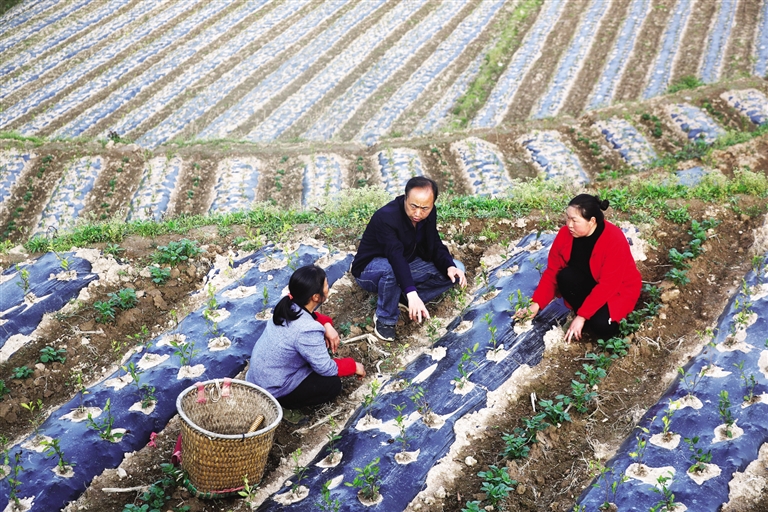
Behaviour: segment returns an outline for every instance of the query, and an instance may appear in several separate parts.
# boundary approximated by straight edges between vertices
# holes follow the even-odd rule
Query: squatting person
[[[458,282],[462,287],[466,287],[466,279],[463,265],[452,257],[440,238],[437,229],[437,208],[434,204],[438,196],[438,188],[436,182],[426,177],[413,177],[407,182],[404,195],[399,196],[375,212],[365,230],[350,271],[360,286],[368,292],[379,294],[374,320],[375,334],[382,340],[393,341],[396,333],[395,328],[399,315],[399,303],[407,307],[409,316],[412,320],[421,322],[422,318],[430,318],[424,303],[436,298]]]
[[[565,302],[576,314],[566,332],[566,340],[580,339],[584,325],[600,339],[606,340],[619,334],[619,323],[634,309],[641,292],[641,277],[631,253],[628,241],[620,228],[605,220],[603,212],[609,207],[609,202],[592,195],[580,194],[571,200],[566,210],[566,224],[558,232],[548,255],[548,264],[532,297],[532,305],[515,313],[517,318],[533,317],[557,296],[561,296]]]
[[[308,265],[295,270],[289,281],[289,295],[283,297],[275,306],[272,318],[255,344],[251,354],[250,367],[246,375],[246,380],[263,388],[273,395],[285,409],[295,409],[332,401],[341,391],[341,377],[356,375],[362,378],[366,373],[363,365],[351,358],[333,359],[327,350],[336,353],[340,340],[330,318],[314,312],[328,297],[329,289],[325,271],[316,265]]]

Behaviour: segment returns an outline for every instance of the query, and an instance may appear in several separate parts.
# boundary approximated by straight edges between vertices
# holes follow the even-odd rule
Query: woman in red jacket
[[[572,337],[579,340],[585,325],[599,338],[606,340],[619,334],[619,323],[634,309],[641,292],[641,277],[631,253],[627,239],[620,228],[604,220],[603,211],[608,208],[609,202],[587,194],[580,194],[571,200],[566,210],[566,225],[559,230],[548,255],[548,264],[534,293],[531,306],[518,312],[515,318],[533,317],[556,297],[561,295],[568,307],[577,312],[566,333],[566,341],[570,341]]]

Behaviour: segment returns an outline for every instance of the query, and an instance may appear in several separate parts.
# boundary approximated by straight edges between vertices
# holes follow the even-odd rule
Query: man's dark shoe
[[[377,337],[382,340],[390,342],[394,341],[395,335],[395,325],[390,325],[384,324],[378,320],[375,314],[374,316],[374,332]]]

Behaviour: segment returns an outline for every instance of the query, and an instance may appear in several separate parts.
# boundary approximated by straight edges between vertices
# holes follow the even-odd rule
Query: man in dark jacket
[[[369,292],[378,294],[378,302],[374,322],[376,335],[384,341],[394,341],[395,329],[399,314],[399,303],[407,305],[410,319],[420,322],[429,315],[424,303],[434,299],[458,282],[462,287],[466,286],[464,267],[460,262],[454,260],[438,235],[436,222],[437,216],[434,204],[438,196],[438,187],[434,181],[425,177],[414,177],[407,182],[404,196],[399,196],[374,213],[364,233],[352,266],[351,271],[360,286]]]

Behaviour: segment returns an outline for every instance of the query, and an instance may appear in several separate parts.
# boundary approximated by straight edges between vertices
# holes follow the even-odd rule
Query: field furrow
[[[83,157],[69,163],[65,168],[64,173],[56,185],[51,196],[42,212],[40,219],[36,224],[34,234],[44,235],[49,229],[58,230],[71,230],[76,224],[86,205],[87,196],[91,191],[104,165],[101,157]]]
[[[768,2],[763,2],[759,16],[759,22],[755,37],[756,39],[754,47],[755,51],[754,74],[764,78],[768,75]]]
[[[178,195],[176,191],[182,169],[182,160],[177,157],[170,159],[166,157],[157,157],[147,162],[138,188],[133,195],[128,210],[127,220],[160,220],[165,216],[173,213]]]
[[[261,48],[249,58],[243,61],[185,104],[141,136],[138,140],[139,144],[149,147],[155,147],[175,136],[221,101],[262,67],[290,48],[306,39],[310,33],[344,7],[344,2],[340,0],[333,0],[319,6],[296,22],[290,29],[283,32]]]
[[[329,106],[308,130],[301,137],[312,140],[327,140],[337,135],[366,100],[370,98],[386,81],[406,64],[412,55],[428,42],[466,6],[466,0],[444,2],[398,41],[351,86]]]
[[[674,61],[672,74],[670,78],[670,85],[679,82],[685,77],[695,77],[699,78],[699,74],[702,69],[702,60],[707,46],[707,35],[714,29],[718,5],[725,3],[718,0],[696,0],[691,5],[691,12],[686,24]],[[721,49],[717,41],[711,49],[717,53]],[[660,93],[666,92],[663,89]]]
[[[761,3],[748,0],[740,0],[737,7],[734,25],[726,52],[721,74],[721,78],[733,78],[737,76],[745,76],[751,73],[751,57],[754,53],[754,44],[756,32],[760,16]]]
[[[541,55],[541,48],[565,9],[566,0],[554,0],[545,3],[534,24],[529,30],[522,44],[513,55],[505,71],[499,78],[487,100],[471,122],[471,126],[475,128],[486,128],[496,126],[502,122],[524,78]]]
[[[226,0],[217,0],[203,5],[199,9],[165,34],[145,47],[132,54],[118,65],[110,68],[87,84],[71,92],[66,96],[37,115],[18,130],[23,134],[31,135],[41,132],[51,125],[54,121],[76,109],[81,108],[83,104],[109,88],[114,86],[128,74],[138,69],[147,62],[154,58],[158,57],[188,35],[191,31],[202,28],[215,17],[230,6]]]
[[[716,18],[708,36],[706,49],[699,74],[705,83],[713,83],[720,79],[725,61],[727,46],[734,28],[739,0],[722,0],[719,4]]]
[[[15,121],[27,115],[39,106],[72,88],[89,76],[108,66],[129,48],[138,43],[158,29],[175,22],[177,17],[185,13],[197,4],[201,0],[191,0],[187,2],[179,1],[152,18],[146,23],[142,24],[135,30],[125,35],[102,50],[42,87],[35,90],[21,100],[0,112],[0,127],[8,126]]]
[[[144,0],[135,5],[130,11],[126,12],[95,28],[73,43],[33,63],[26,66],[24,70],[20,70],[5,82],[0,94],[0,101],[19,90],[23,87],[38,80],[43,76],[87,50],[95,46],[113,36],[115,32],[120,31],[127,27],[157,7],[164,4],[170,0]]]
[[[659,95],[666,91],[672,79],[673,68],[677,55],[680,50],[682,38],[689,19],[692,13],[691,4],[697,0],[678,0],[671,12],[668,24],[663,34],[661,43],[659,43],[659,50],[648,76],[648,83],[643,93],[642,98],[647,99]]]
[[[511,181],[505,166],[503,156],[495,145],[479,138],[471,137],[452,144],[451,149],[458,156],[459,168],[472,194],[482,196],[499,196],[511,187]]]
[[[36,16],[41,14],[59,4],[58,0],[31,0],[26,2],[22,2],[18,4],[13,8],[5,12],[0,19],[0,36],[21,25],[27,22]]]
[[[83,18],[73,22],[42,40],[37,44],[27,48],[22,52],[0,64],[0,76],[7,75],[26,65],[35,59],[65,43],[69,40],[82,32],[90,30],[100,23],[122,10],[127,11],[126,6],[136,6],[136,0],[116,0],[103,5]]]
[[[6,37],[0,38],[0,55],[10,49],[22,43],[28,38],[54,24],[60,22],[79,10],[87,6],[92,0],[73,0],[61,9],[42,20],[31,24],[18,30],[14,30]]]
[[[202,60],[191,66],[182,74],[153,94],[140,103],[140,107],[133,108],[111,124],[111,129],[122,136],[139,129],[142,124],[169,106],[176,106],[183,93],[193,87],[197,88],[209,75],[215,75],[227,62],[231,62],[241,55],[244,62],[248,62],[252,59],[259,60],[260,54],[248,55],[248,49],[250,45],[263,39],[268,33],[275,37],[280,33],[282,24],[308,4],[312,0],[296,0],[291,2],[285,2],[277,6],[244,29],[220,48],[206,55]]]
[[[379,171],[380,182],[388,193],[394,196],[400,195],[406,184],[409,179],[416,176],[423,176],[424,172],[423,165],[419,155],[418,151],[408,148],[388,148],[377,153],[374,158]]]
[[[434,52],[405,83],[401,85],[390,98],[357,134],[356,139],[370,145],[375,143],[388,132],[397,119],[426,92],[432,83],[459,57],[466,47],[486,29],[506,0],[484,0],[475,9],[472,14],[463,20],[446,40],[441,43]]]
[[[280,67],[267,77],[256,87],[250,91],[236,103],[207,126],[197,135],[198,139],[213,139],[226,137],[244,123],[282,91],[298,79],[337,44],[361,22],[385,4],[386,0],[369,0],[359,3],[315,38],[303,49],[284,62]]]
[[[213,199],[210,207],[207,211],[211,213],[229,213],[239,211],[245,211],[256,201],[259,182],[259,170],[262,166],[261,162],[254,158],[228,158],[220,161],[217,167],[217,175],[216,182],[213,192]]]
[[[132,99],[142,91],[170,74],[186,65],[188,61],[213,44],[241,20],[249,17],[264,6],[269,0],[253,0],[246,3],[240,8],[229,13],[223,18],[208,28],[197,37],[178,47],[160,61],[126,84],[110,93],[108,97],[87,110],[55,132],[55,137],[68,138],[79,136]]]
[[[555,179],[564,180],[570,183],[586,184],[590,181],[587,174],[578,158],[571,149],[562,142],[560,134],[555,131],[537,131],[523,135],[517,142],[525,149],[528,157],[536,168],[540,170],[546,179]]]
[[[252,141],[271,141],[277,139],[311,108],[368,58],[380,45],[386,39],[399,28],[428,2],[425,0],[400,3],[360,37],[354,41],[346,51],[340,54],[324,69],[303,85],[298,91],[279,106],[261,123],[251,130],[245,138]]]
[[[652,7],[652,0],[633,0],[629,6],[623,23],[609,56],[608,61],[599,78],[595,87],[592,91],[587,104],[587,109],[595,109],[611,104],[622,77],[632,57],[642,27]]]
[[[7,208],[7,200],[11,198],[15,191],[19,179],[35,157],[34,153],[30,153],[11,149],[0,152],[0,212],[4,212]]]
[[[346,164],[338,155],[324,154],[313,154],[303,158],[304,163],[302,179],[302,191],[301,198],[303,208],[321,208],[340,195],[346,183],[345,174]]]

